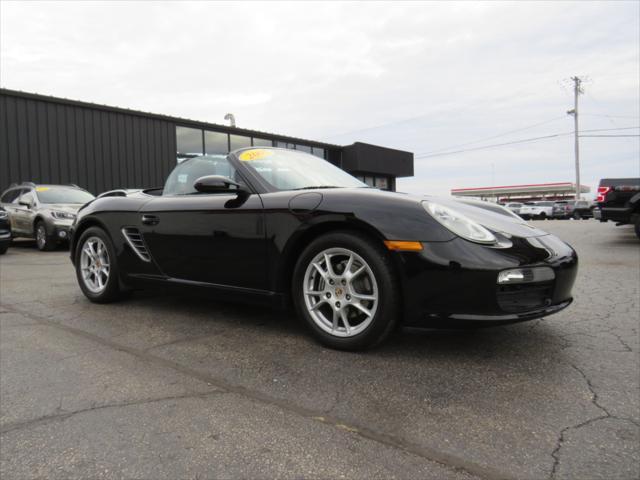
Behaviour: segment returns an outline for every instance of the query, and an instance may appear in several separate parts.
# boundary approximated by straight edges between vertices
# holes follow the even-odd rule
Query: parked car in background
[[[99,304],[118,300],[130,289],[174,286],[202,292],[210,298],[248,300],[280,306],[293,305],[311,333],[321,342],[333,348],[355,350],[374,346],[388,337],[398,324],[428,327],[481,326],[516,322],[544,317],[568,307],[572,300],[571,290],[577,271],[577,256],[574,250],[560,239],[528,224],[508,210],[494,203],[407,195],[372,188],[326,161],[301,151],[251,146],[223,156],[206,155],[188,159],[177,165],[168,177],[164,188],[106,195],[82,207],[72,228],[70,254],[80,288],[88,299]]]
[[[567,201],[558,201],[554,203],[553,210],[553,217],[559,219],[570,219],[568,218],[581,219],[592,218],[594,205],[590,202],[585,200],[569,200]]]
[[[0,254],[5,254],[11,242],[11,229],[7,212],[0,206]]]
[[[610,178],[608,179],[603,179],[599,182],[597,201],[598,203],[600,222],[606,222],[610,220],[616,222],[616,226],[630,224],[634,225],[636,234],[640,239],[640,178]]]
[[[34,238],[40,250],[53,250],[60,243],[68,240],[69,230],[80,207],[95,198],[91,193],[74,185],[37,185],[31,182],[26,182],[19,185],[14,185],[4,191],[0,197],[0,206],[5,209],[9,217],[12,237]]]
[[[515,202],[511,202],[504,205],[505,207],[514,213],[518,215],[520,214],[520,210],[523,205],[523,203]]]
[[[525,219],[544,219],[553,218],[553,208],[554,202],[548,201],[539,201],[537,202],[528,202],[523,205],[520,209],[520,216]]]

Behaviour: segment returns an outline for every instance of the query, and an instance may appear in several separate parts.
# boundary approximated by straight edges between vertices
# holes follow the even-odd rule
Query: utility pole
[[[583,91],[581,85],[583,80],[579,77],[575,76],[570,78],[574,83],[574,108],[566,113],[574,116],[574,121],[575,164],[576,182],[575,199],[579,200],[581,195],[580,188],[580,178],[579,155],[579,135],[578,112],[578,97]]]

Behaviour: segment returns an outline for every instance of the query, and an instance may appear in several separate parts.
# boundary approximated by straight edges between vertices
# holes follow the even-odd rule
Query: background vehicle
[[[528,202],[523,205],[520,209],[520,216],[525,219],[542,219],[553,218],[553,208],[554,202],[548,201],[538,201],[536,202]]]
[[[509,210],[518,215],[520,214],[520,210],[521,208],[524,204],[523,203],[515,202],[510,202],[505,205],[505,208],[509,209]]]
[[[11,230],[8,215],[6,211],[0,206],[0,254],[5,254],[11,242]]]
[[[630,224],[634,225],[636,234],[640,239],[640,178],[610,178],[601,180],[599,184],[597,201],[600,212],[600,222],[615,221],[617,226],[621,225]]]
[[[571,218],[578,219],[584,219],[593,217],[593,210],[594,206],[589,201],[583,200],[569,200],[567,201],[558,201],[554,203],[553,210],[553,217],[559,219],[567,219]]]
[[[384,340],[399,322],[422,326],[484,326],[516,322],[549,315],[567,307],[572,302],[571,289],[577,270],[577,255],[566,243],[526,223],[507,209],[493,203],[407,195],[373,189],[324,160],[297,150],[248,147],[223,156],[203,156],[185,160],[174,168],[162,189],[103,196],[81,208],[72,230],[71,255],[80,287],[87,298],[97,303],[118,300],[127,290],[158,285],[204,290],[207,296],[280,305],[293,304],[313,335],[321,342],[334,348],[354,350],[373,346]]]
[[[74,185],[37,185],[29,181],[23,184],[12,186],[0,195],[0,205],[7,211],[10,220],[12,237],[35,238],[39,250],[53,250],[60,242],[68,240],[68,232],[79,208],[84,204],[95,198],[92,194]]]

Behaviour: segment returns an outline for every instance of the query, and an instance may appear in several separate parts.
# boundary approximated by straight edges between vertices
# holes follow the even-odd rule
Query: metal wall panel
[[[74,183],[96,194],[115,188],[146,188],[160,185],[176,163],[175,126],[173,122],[131,114],[113,112],[57,102],[2,94],[0,98],[0,190],[15,182],[32,181],[39,183]]]
[[[358,143],[348,147],[344,147],[313,141],[165,116],[15,91],[0,88],[0,191],[13,182],[32,181],[39,183],[74,183],[96,194],[115,188],[145,188],[162,186],[166,177],[176,164],[176,125],[320,148],[325,150],[328,161],[350,172],[365,172],[388,175],[394,187],[394,176],[408,176],[413,174],[413,157],[411,153]]]

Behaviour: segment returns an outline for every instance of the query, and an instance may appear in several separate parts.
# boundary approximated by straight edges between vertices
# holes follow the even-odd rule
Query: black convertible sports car
[[[293,303],[315,337],[326,345],[343,349],[362,349],[379,343],[399,324],[430,327],[482,326],[508,323],[543,317],[560,311],[572,302],[571,290],[577,271],[577,256],[572,248],[557,238],[531,226],[505,208],[484,202],[415,196],[372,189],[326,161],[302,152],[272,148],[245,148],[223,156],[199,156],[178,164],[162,189],[110,192],[82,207],[72,228],[71,254],[80,287],[91,302],[113,302],[129,290],[159,285],[198,288],[226,299],[243,298],[282,306]]]

